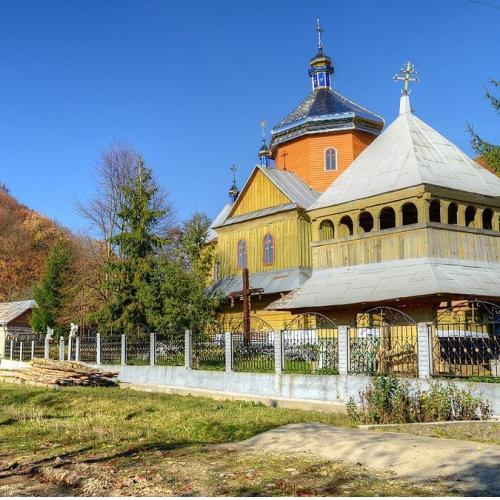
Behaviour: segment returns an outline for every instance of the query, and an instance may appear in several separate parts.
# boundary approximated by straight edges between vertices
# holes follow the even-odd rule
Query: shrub
[[[491,403],[474,394],[471,390],[462,388],[452,383],[432,382],[427,390],[423,390],[419,387],[413,388],[408,382],[392,376],[380,376],[373,379],[371,385],[359,393],[359,406],[353,397],[346,404],[347,412],[352,423],[378,424],[426,422],[439,421],[487,419],[491,417],[492,413]]]

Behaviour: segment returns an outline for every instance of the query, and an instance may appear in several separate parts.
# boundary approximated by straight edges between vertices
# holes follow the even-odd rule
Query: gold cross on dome
[[[322,45],[322,41],[321,34],[324,30],[320,28],[320,21],[318,17],[317,20],[317,25],[316,30],[318,38],[318,49],[321,50],[322,50],[323,46]]]
[[[420,82],[420,77],[419,77],[414,65],[408,61],[399,71],[398,73],[394,75],[393,79],[397,81],[404,81],[404,86],[401,92],[404,95],[409,95],[410,92],[409,85],[410,82],[414,82],[416,83]]]

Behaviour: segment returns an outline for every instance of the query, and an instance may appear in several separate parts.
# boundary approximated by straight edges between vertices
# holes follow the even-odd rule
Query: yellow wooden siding
[[[257,171],[250,184],[233,210],[231,216],[236,216],[279,205],[289,204],[292,201],[282,193],[261,171]]]
[[[237,263],[237,255],[238,241],[245,240],[247,247],[247,263],[250,273],[283,269],[300,266],[310,266],[310,225],[309,221],[300,216],[297,211],[293,211],[229,226],[219,230],[217,246],[217,257],[219,273],[219,277],[231,276],[240,272]],[[266,234],[271,234],[274,241],[274,263],[270,265],[263,265],[263,239]]]

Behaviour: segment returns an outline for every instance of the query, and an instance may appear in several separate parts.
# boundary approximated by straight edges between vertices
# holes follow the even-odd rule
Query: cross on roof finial
[[[323,48],[321,34],[323,31],[320,26],[320,21],[318,17],[317,20],[317,25],[316,30],[318,38],[318,48],[321,52]]]
[[[394,75],[393,79],[397,81],[404,81],[404,86],[401,92],[404,95],[408,95],[411,91],[409,88],[409,82],[413,82],[417,83],[420,82],[420,77],[419,77],[414,65],[408,61],[399,71],[398,73]]]
[[[262,120],[260,121],[260,125],[262,132],[262,141],[265,142],[266,136],[266,130],[267,124],[266,120]]]
[[[236,176],[237,168],[234,163],[233,163],[230,168],[233,174],[233,184],[237,183],[236,182]]]

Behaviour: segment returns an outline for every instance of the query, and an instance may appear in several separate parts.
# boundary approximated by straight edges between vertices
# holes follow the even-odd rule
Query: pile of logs
[[[90,387],[113,386],[117,385],[115,378],[118,373],[111,372],[107,372],[94,368],[88,367],[79,362],[63,361],[56,361],[49,359],[42,359],[34,358],[31,362],[29,368],[12,370],[0,370],[0,381],[15,383],[24,383],[33,385],[52,386],[85,386]]]

